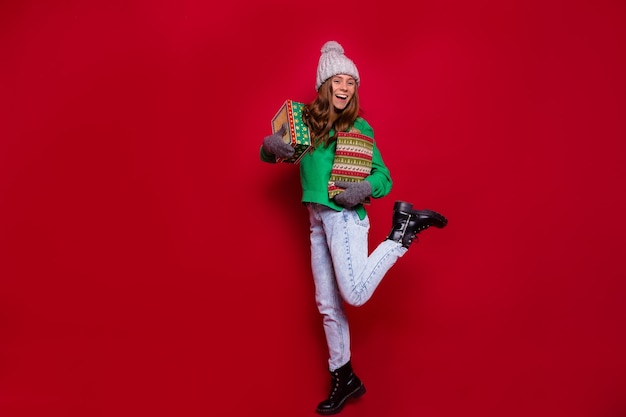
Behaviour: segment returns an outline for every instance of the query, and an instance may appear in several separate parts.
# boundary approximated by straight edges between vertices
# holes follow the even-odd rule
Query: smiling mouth
[[[336,95],[336,97],[343,100],[347,99],[347,95]]]

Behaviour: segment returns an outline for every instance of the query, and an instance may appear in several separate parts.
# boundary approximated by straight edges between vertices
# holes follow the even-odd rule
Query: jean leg
[[[368,216],[361,220],[355,210],[344,209],[340,212],[330,210],[324,211],[323,219],[331,255],[336,281],[343,299],[350,305],[358,306],[362,305],[369,300],[387,272],[407,251],[400,243],[386,239],[379,244],[372,253],[368,255],[368,237],[370,225]]]
[[[319,212],[319,206],[312,204],[308,205],[310,221],[311,263],[315,287],[315,297],[317,306],[322,318],[329,354],[328,367],[332,371],[340,367],[350,360],[350,338],[349,327],[341,295],[338,288],[330,252],[327,245],[327,239],[323,222]]]

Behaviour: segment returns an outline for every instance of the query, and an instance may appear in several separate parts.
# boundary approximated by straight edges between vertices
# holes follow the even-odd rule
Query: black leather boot
[[[415,238],[417,234],[431,226],[442,228],[446,226],[448,221],[444,216],[434,211],[425,209],[423,210],[415,210],[410,202],[396,201],[394,205],[394,211],[392,225],[392,229],[387,239],[402,243],[404,247],[408,248]]]
[[[366,392],[365,387],[361,381],[354,373],[351,366],[351,361],[336,370],[330,372],[331,376],[331,383],[330,392],[328,398],[318,404],[316,411],[318,414],[325,415],[335,414],[341,411],[348,399],[353,398],[357,398],[361,396]]]

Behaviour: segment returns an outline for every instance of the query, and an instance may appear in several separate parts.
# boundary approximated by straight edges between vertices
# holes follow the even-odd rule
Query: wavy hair
[[[352,127],[360,112],[358,92],[358,87],[347,106],[342,110],[338,111],[332,104],[332,83],[330,78],[322,84],[314,101],[304,106],[302,112],[302,118],[304,123],[308,126],[312,144],[314,148],[322,144],[325,146],[332,141],[337,139],[337,132],[346,132]],[[334,133],[332,138],[329,133],[334,129]]]

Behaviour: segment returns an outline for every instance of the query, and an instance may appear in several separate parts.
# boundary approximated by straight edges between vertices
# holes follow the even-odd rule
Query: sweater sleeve
[[[374,142],[372,161],[372,169],[370,175],[365,178],[372,185],[372,197],[379,198],[386,196],[391,191],[392,181],[389,170],[384,163],[379,150]]]
[[[380,198],[386,196],[391,191],[392,181],[389,170],[386,166],[382,158],[382,156],[376,144],[376,140],[374,142],[372,160],[372,168],[369,176],[365,178],[372,185],[372,198]],[[372,138],[374,138],[374,132],[372,127],[364,119],[359,118],[355,124],[355,127],[363,134]]]

